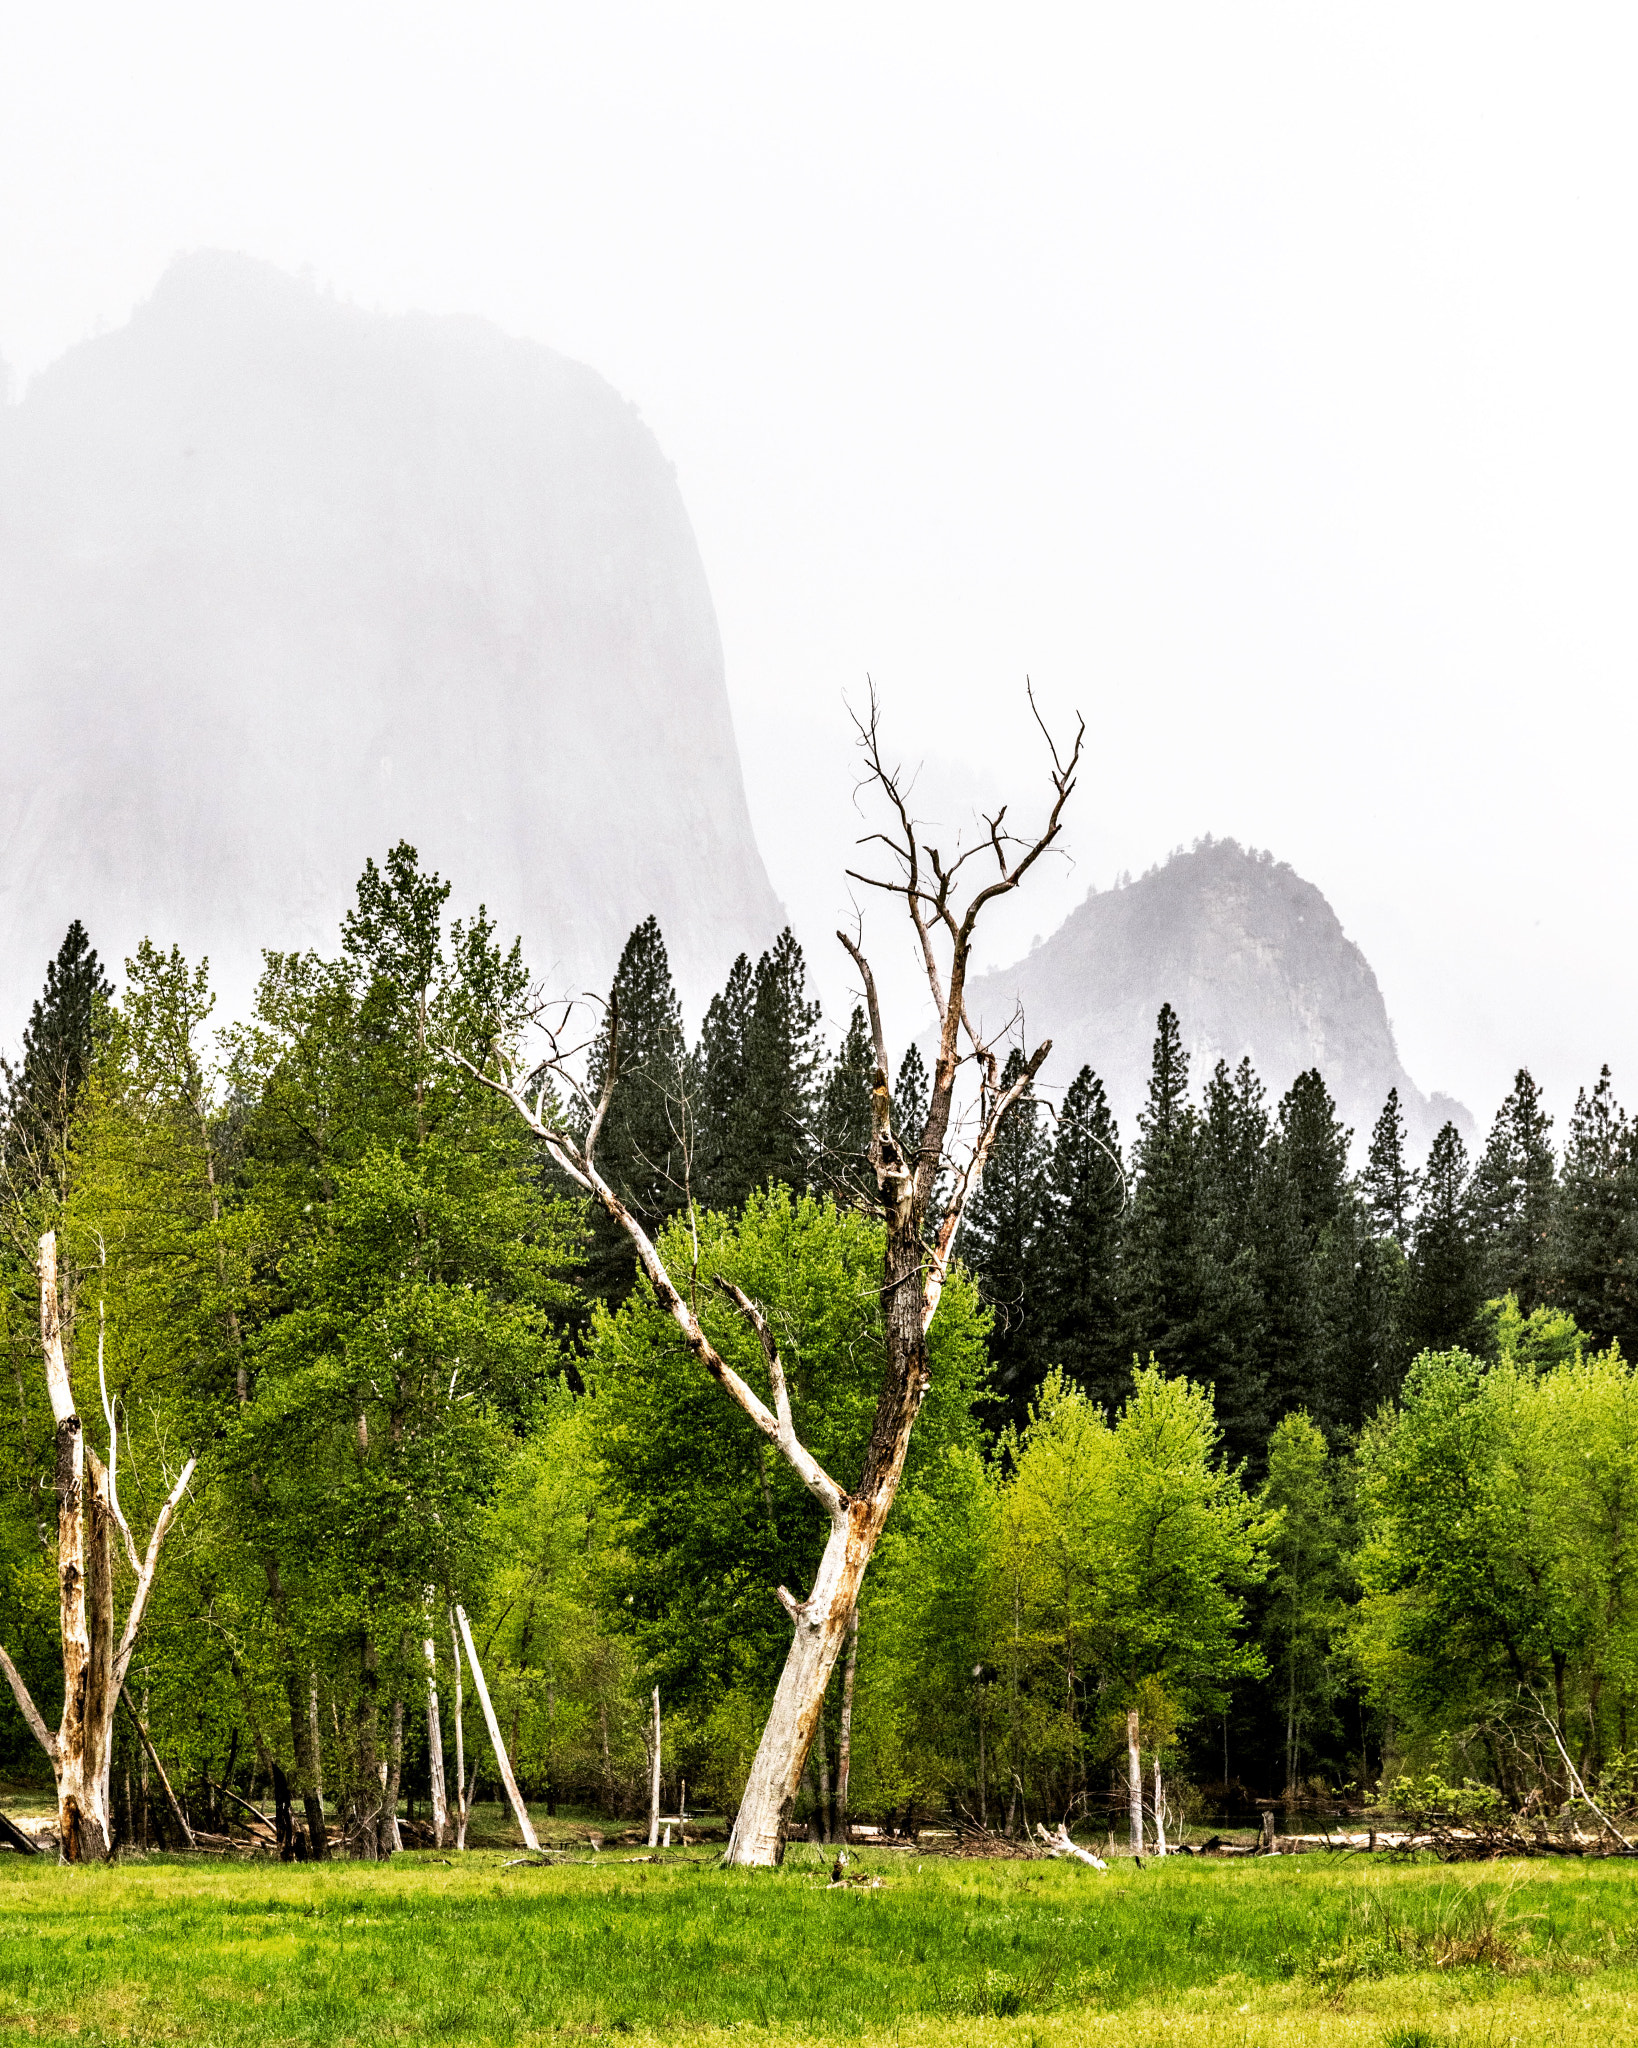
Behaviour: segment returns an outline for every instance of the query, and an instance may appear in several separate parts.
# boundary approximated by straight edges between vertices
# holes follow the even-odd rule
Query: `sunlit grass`
[[[1638,1869],[1624,1863],[1437,1867],[1300,1858],[1223,1865],[1184,1860],[1099,1874],[1048,1863],[970,1863],[857,1851],[851,1868],[883,1877],[880,1889],[825,1889],[830,1852],[795,1847],[780,1873],[721,1872],[703,1851],[659,1865],[619,1860],[508,1869],[495,1851],[449,1863],[411,1855],[384,1866],[190,1865],[166,1860],[76,1871],[0,1858],[0,2023],[32,2038],[154,2042],[529,2041],[555,2037],[838,2039],[911,2043],[1032,2042],[1395,2044],[1638,2041]]]

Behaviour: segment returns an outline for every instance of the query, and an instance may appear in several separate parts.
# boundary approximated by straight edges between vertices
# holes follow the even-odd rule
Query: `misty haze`
[[[39,2039],[832,2041],[1372,2044],[1630,2038],[1638,1845],[1638,1116],[1638,971],[1628,925],[1632,521],[1636,30],[1624,15],[1318,9],[668,10],[644,4],[126,10],[90,4],[8,20],[0,119],[0,2022]]]

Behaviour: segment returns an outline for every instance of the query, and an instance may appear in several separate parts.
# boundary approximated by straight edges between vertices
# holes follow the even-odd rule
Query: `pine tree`
[[[1268,1163],[1270,1122],[1263,1085],[1246,1057],[1232,1075],[1220,1059],[1206,1090],[1205,1110],[1200,1129],[1199,1259],[1200,1291],[1193,1370],[1216,1387],[1217,1413],[1233,1457],[1258,1461],[1267,1433],[1266,1317],[1258,1258],[1257,1222]]]
[[[1126,1196],[1118,1132],[1101,1080],[1085,1065],[1068,1089],[1059,1112],[1047,1176],[1042,1255],[1037,1265],[1043,1354],[1049,1364],[1064,1367],[1092,1399],[1115,1411],[1130,1391],[1130,1361],[1123,1351],[1119,1318],[1119,1251]]]
[[[743,954],[736,962],[724,991],[710,1005],[695,1061],[693,1093],[698,1104],[700,1184],[707,1205],[730,1212],[740,1209],[752,1190],[773,1180],[801,1190],[811,1180],[820,1064],[819,1005],[807,997],[803,952],[788,927],[752,969]]]
[[[1318,1068],[1299,1074],[1279,1106],[1277,1149],[1283,1166],[1292,1183],[1302,1223],[1311,1247],[1317,1247],[1321,1232],[1336,1219],[1342,1207],[1347,1177],[1347,1161],[1352,1132],[1342,1126]]]
[[[930,1080],[924,1060],[917,1046],[912,1043],[902,1059],[894,1087],[892,1116],[894,1131],[907,1147],[918,1143],[925,1127],[930,1097]]]
[[[743,1105],[742,1153],[752,1164],[754,1187],[773,1179],[800,1191],[810,1180],[817,1083],[821,1062],[820,1005],[807,996],[804,953],[788,926],[757,963],[745,1043],[746,1084]]]
[[[733,963],[726,985],[708,1006],[697,1048],[689,1062],[688,1089],[694,1135],[692,1173],[697,1202],[711,1209],[732,1209],[744,1200],[743,1191],[756,1183],[750,1164],[739,1157],[741,1130],[740,1113],[746,1085],[746,1038],[753,995],[753,970],[749,958],[742,952]]]
[[[1551,1122],[1529,1070],[1519,1069],[1512,1090],[1500,1108],[1474,1175],[1472,1207],[1484,1249],[1487,1297],[1514,1294],[1527,1314],[1545,1300],[1549,1277],[1549,1246],[1557,1170],[1549,1135]]]
[[[1590,1097],[1581,1090],[1569,1127],[1550,1240],[1551,1298],[1555,1305],[1567,1310],[1598,1347],[1618,1340],[1626,1358],[1638,1358],[1638,1131],[1614,1098],[1610,1070],[1606,1064]]]
[[[1135,1185],[1122,1254],[1123,1306],[1127,1352],[1146,1358],[1150,1353],[1170,1372],[1193,1371],[1197,1365],[1201,1288],[1199,1229],[1199,1120],[1188,1100],[1188,1061],[1175,1012],[1168,1002],[1159,1012],[1147,1100],[1138,1117],[1139,1135],[1134,1155]]]
[[[1008,1420],[1021,1421],[1049,1362],[1044,1349],[1048,1328],[1040,1280],[1043,1229],[1046,1221],[1051,1148],[1042,1128],[1040,1103],[1027,1088],[1003,1119],[980,1184],[968,1207],[963,1238],[964,1256],[979,1282],[982,1298],[995,1316],[989,1343],[996,1388]],[[1023,1068],[1023,1055],[1015,1047],[1001,1074],[1003,1090],[1015,1084]]]
[[[1316,1263],[1316,1287],[1322,1332],[1320,1365],[1312,1404],[1314,1416],[1335,1443],[1357,1430],[1382,1403],[1396,1396],[1408,1361],[1400,1325],[1408,1265],[1395,1238],[1376,1234],[1363,1196],[1352,1195],[1324,1236]]]
[[[818,1170],[821,1181],[845,1197],[865,1198],[874,1196],[874,1174],[869,1170],[866,1154],[871,1134],[871,1098],[875,1068],[875,1057],[865,1009],[856,1004],[836,1056],[825,1072],[821,1090],[818,1122],[820,1149]]]
[[[684,1071],[685,1047],[681,1012],[659,923],[652,915],[631,932],[618,963],[612,992],[618,1018],[618,1073],[597,1148],[597,1160],[605,1177],[650,1233],[685,1205],[689,1173]],[[592,1240],[583,1284],[590,1295],[614,1304],[624,1299],[635,1279],[636,1266],[629,1236],[594,1204],[591,1218]],[[606,1075],[610,1034],[606,1020],[592,1047],[588,1074],[594,1098]]]
[[[18,1066],[0,1062],[5,1091],[3,1154],[7,1174],[20,1186],[39,1187],[53,1181],[61,1186],[66,1167],[66,1145],[71,1118],[92,1061],[95,1009],[113,993],[81,921],[75,918],[48,969],[42,995],[33,1003]]]
[[[1482,1250],[1474,1225],[1469,1197],[1466,1147],[1454,1125],[1447,1122],[1434,1139],[1423,1180],[1422,1199],[1415,1224],[1405,1304],[1405,1332],[1411,1354],[1457,1348],[1477,1349],[1480,1339],[1479,1314],[1485,1296]]]
[[[1378,1232],[1394,1239],[1402,1251],[1408,1251],[1420,1175],[1408,1167],[1405,1126],[1396,1086],[1391,1091],[1374,1128],[1362,1184],[1371,1221]]]

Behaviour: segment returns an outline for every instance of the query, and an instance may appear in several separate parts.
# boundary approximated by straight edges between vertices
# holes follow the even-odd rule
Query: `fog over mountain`
[[[651,910],[659,914],[686,1001],[698,1008],[740,947],[764,945],[782,920],[747,815],[712,599],[672,468],[634,409],[590,369],[474,320],[365,313],[250,259],[206,253],[179,260],[125,328],[75,347],[0,415],[0,1037],[13,1038],[68,922],[79,915],[113,964],[145,934],[210,955],[230,1003],[243,1004],[263,946],[335,946],[337,921],[364,858],[407,836],[469,906],[481,897],[552,987],[606,986],[627,931]]]
[[[1447,1095],[1424,1096],[1401,1064],[1376,975],[1318,888],[1269,855],[1210,838],[1125,886],[1090,894],[1055,933],[1014,966],[982,976],[969,989],[972,1011],[992,1026],[1020,1004],[1030,1040],[1051,1035],[1055,1045],[1044,1079],[1060,1091],[1087,1061],[1103,1079],[1127,1145],[1147,1088],[1156,1018],[1166,1000],[1177,1010],[1196,1097],[1220,1056],[1233,1065],[1248,1055],[1275,1101],[1300,1071],[1319,1067],[1361,1152],[1390,1089],[1398,1087],[1412,1147],[1419,1155],[1448,1118],[1472,1141],[1472,1118]]]

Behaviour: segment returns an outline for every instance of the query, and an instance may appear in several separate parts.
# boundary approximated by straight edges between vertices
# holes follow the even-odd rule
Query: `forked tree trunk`
[[[168,1528],[195,1466],[190,1458],[156,1521],[145,1558],[140,1558],[118,1503],[116,1472],[118,1436],[103,1377],[99,1338],[99,1384],[109,1428],[109,1464],[105,1467],[86,1443],[66,1364],[60,1316],[55,1233],[39,1239],[42,1350],[55,1427],[55,1474],[58,1497],[57,1565],[64,1702],[58,1731],[49,1732],[11,1658],[0,1648],[0,1664],[27,1724],[52,1762],[57,1792],[59,1853],[62,1862],[107,1861],[115,1845],[110,1798],[114,1715]],[[117,1527],[137,1581],[123,1634],[116,1627],[113,1578],[113,1537]]]
[[[887,1232],[880,1299],[885,1333],[884,1369],[872,1435],[858,1487],[850,1494],[826,1473],[796,1436],[783,1367],[765,1317],[742,1291],[719,1276],[717,1282],[757,1330],[767,1362],[772,1407],[717,1352],[639,1220],[599,1172],[594,1154],[620,1069],[618,996],[608,1002],[603,1083],[596,1101],[576,1077],[563,1031],[536,1008],[550,1051],[534,1070],[532,1104],[497,1045],[498,1076],[447,1047],[443,1056],[510,1103],[559,1168],[629,1235],[657,1300],[701,1363],[783,1455],[829,1515],[830,1532],[813,1586],[805,1601],[777,1589],[793,1625],[793,1638],[724,1857],[727,1864],[777,1865],[832,1671],[853,1618],[862,1580],[891,1509],[928,1381],[926,1331],[937,1309],[964,1213],[1007,1112],[1032,1084],[1051,1047],[1043,1042],[1005,1086],[997,1051],[972,1024],[965,991],[976,922],[987,903],[1014,890],[1057,837],[1082,756],[1084,721],[1065,759],[1049,737],[1054,798],[1047,823],[1033,839],[1018,838],[1006,825],[1003,805],[977,842],[948,861],[922,841],[902,776],[882,757],[874,698],[868,720],[858,722],[868,775],[890,809],[889,831],[870,836],[891,850],[896,878],[856,877],[902,899],[916,933],[939,1023],[939,1042],[925,1120],[919,1132],[893,1132],[892,1073],[873,974],[857,942],[838,932],[864,983],[874,1055],[869,1159]],[[961,1160],[946,1157],[959,1067],[971,1060],[979,1081],[975,1132]],[[551,1090],[560,1083],[587,1113],[584,1138],[561,1123]],[[988,879],[969,887],[966,862],[981,857]],[[940,1218],[932,1205],[948,1167],[948,1201]]]

